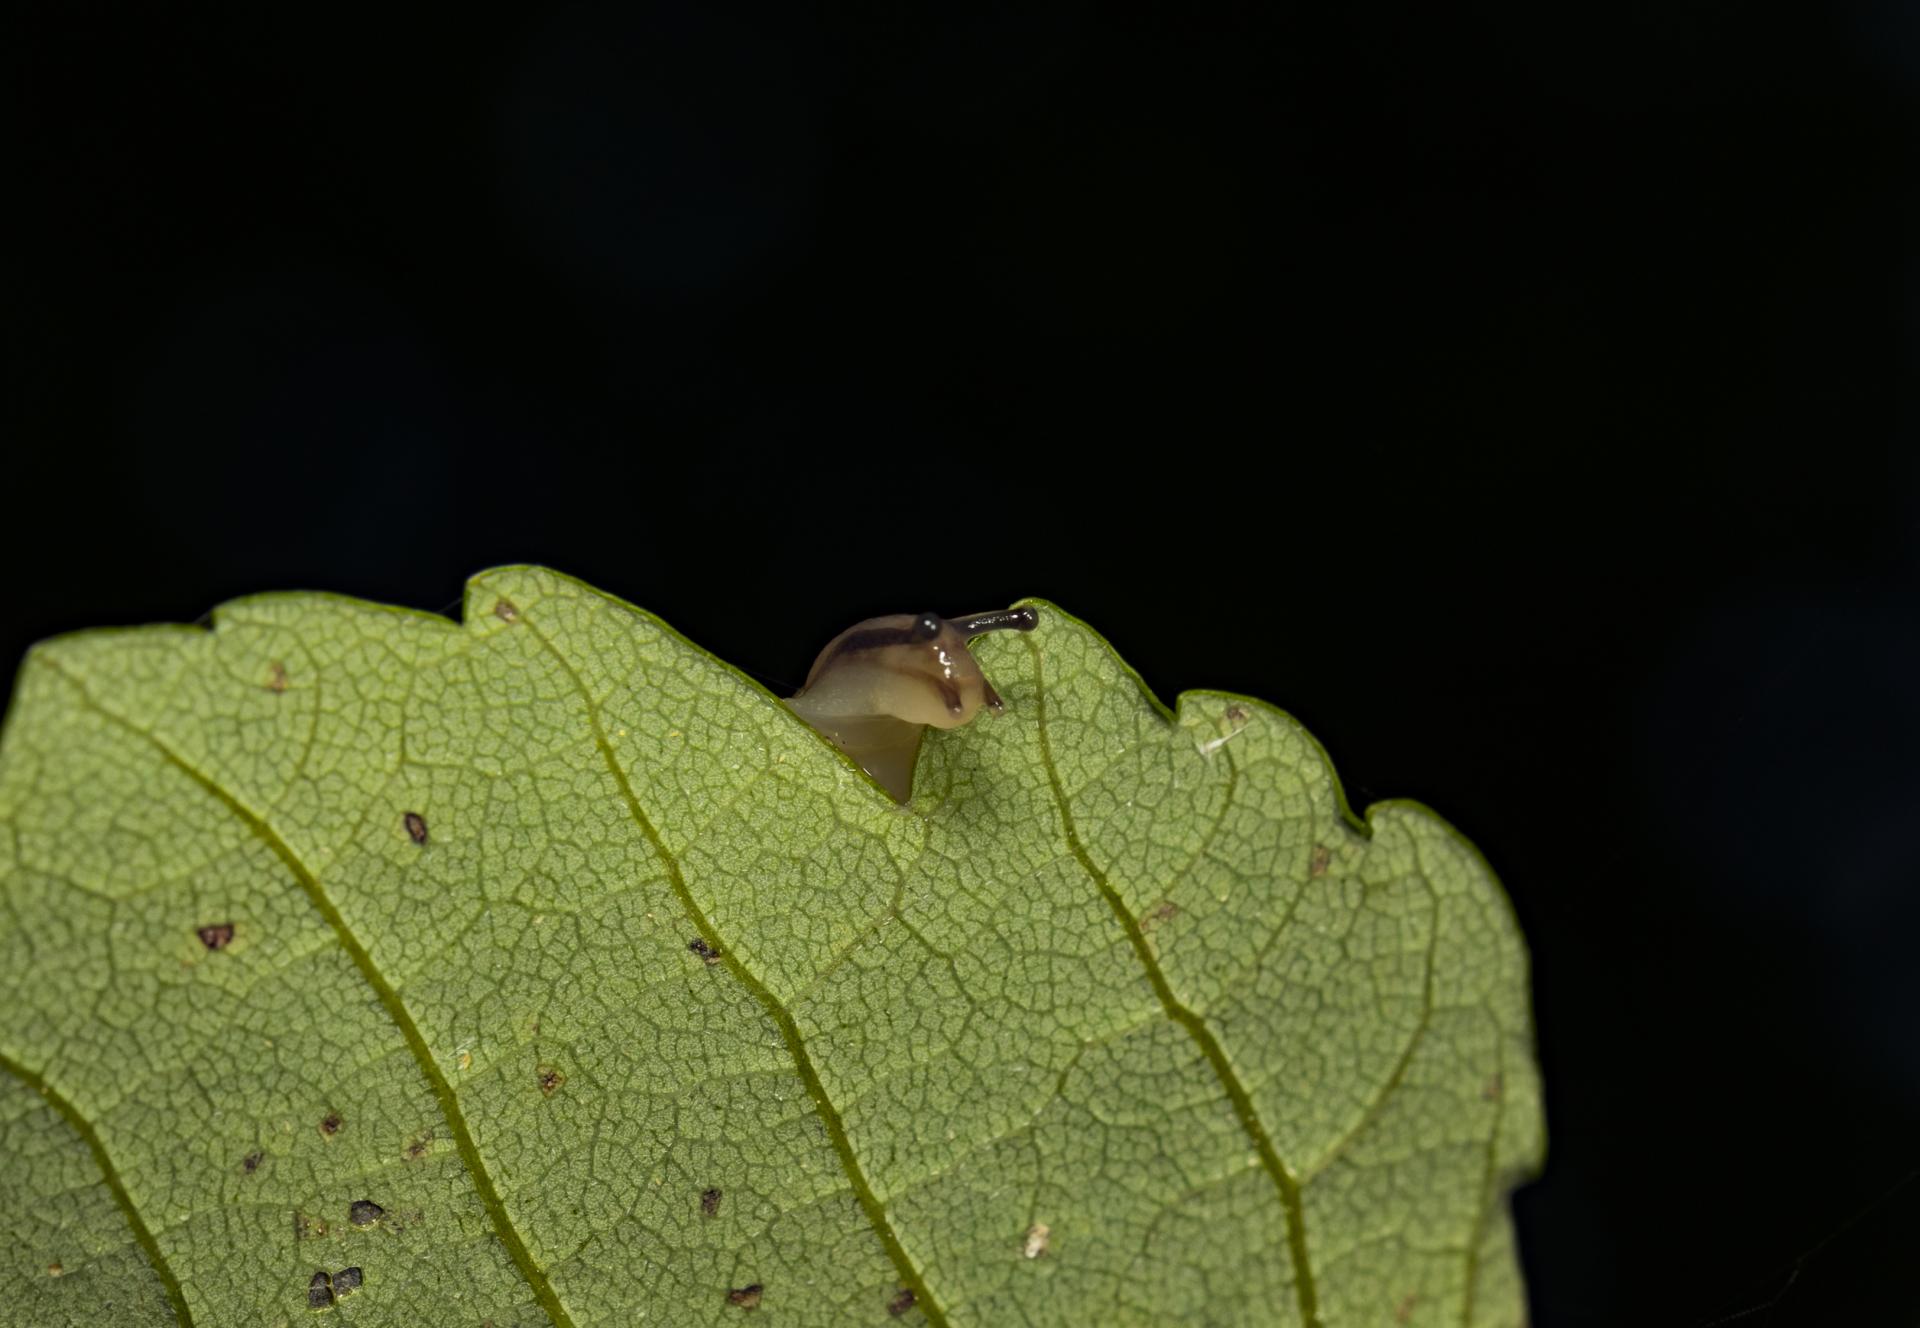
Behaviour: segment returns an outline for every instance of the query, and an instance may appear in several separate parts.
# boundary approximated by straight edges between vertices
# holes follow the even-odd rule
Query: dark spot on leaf
[[[344,1123],[344,1119],[338,1112],[329,1111],[319,1123],[318,1128],[323,1137],[330,1139],[342,1130]]]
[[[63,1266],[60,1262],[57,1261],[47,1264],[47,1274],[51,1277],[57,1278],[64,1275],[65,1270]]]
[[[349,1210],[349,1220],[355,1228],[366,1228],[378,1223],[385,1214],[385,1210],[372,1200],[362,1199],[351,1202]]]
[[[304,1214],[296,1210],[292,1215],[294,1233],[296,1241],[326,1236],[328,1229],[327,1223],[322,1219]]]
[[[1224,717],[1228,722],[1237,726],[1245,724],[1249,717],[1249,713],[1244,706],[1237,703],[1230,703],[1224,711]]]
[[[403,819],[408,835],[416,845],[425,845],[428,840],[428,830],[424,818],[417,812],[410,811],[405,813]]]
[[[343,1269],[333,1275],[332,1288],[336,1296],[350,1295],[361,1287],[363,1282],[362,1269],[356,1265]]]
[[[334,1303],[334,1294],[329,1274],[324,1269],[315,1272],[309,1281],[307,1293],[307,1302],[310,1308],[316,1310],[330,1309]]]
[[[262,1151],[256,1150],[244,1156],[241,1164],[243,1173],[251,1175],[258,1169],[265,1157]]]
[[[1503,1076],[1496,1072],[1486,1081],[1481,1095],[1485,1101],[1497,1101],[1501,1098],[1503,1091]]]
[[[426,1132],[412,1140],[404,1147],[403,1156],[410,1161],[417,1161],[428,1153],[432,1138],[431,1132]]]
[[[265,685],[266,689],[276,693],[284,693],[288,686],[288,676],[282,661],[275,660],[270,663],[268,680]]]
[[[1313,848],[1310,859],[1309,870],[1312,877],[1320,877],[1326,874],[1330,863],[1331,855],[1331,850],[1325,845],[1316,844]]]
[[[890,1315],[896,1317],[901,1316],[914,1307],[917,1301],[916,1293],[910,1288],[901,1288],[892,1298],[889,1302],[887,1308]]]
[[[504,622],[511,623],[516,621],[518,617],[518,611],[515,605],[504,598],[496,599],[493,609],[494,615]]]
[[[550,1097],[565,1083],[565,1075],[555,1067],[548,1065],[537,1066],[537,1080],[543,1095]]]
[[[710,944],[702,937],[697,937],[689,941],[687,948],[690,952],[698,956],[709,966],[713,965],[719,962],[721,958],[721,952]]]
[[[729,1304],[745,1309],[753,1309],[758,1307],[761,1301],[763,1289],[762,1284],[754,1283],[741,1288],[729,1290],[727,1298]]]
[[[227,947],[234,935],[234,924],[228,922],[203,926],[196,929],[196,933],[202,944],[210,951],[218,951]]]
[[[1142,930],[1150,930],[1170,920],[1178,914],[1179,910],[1178,906],[1170,900],[1163,900],[1142,918]]]
[[[1408,1293],[1401,1299],[1394,1312],[1395,1323],[1405,1324],[1410,1321],[1413,1309],[1417,1299],[1416,1294]]]
[[[708,1188],[702,1192],[700,1200],[701,1210],[704,1216],[711,1218],[717,1214],[721,1202],[722,1192],[717,1188]]]

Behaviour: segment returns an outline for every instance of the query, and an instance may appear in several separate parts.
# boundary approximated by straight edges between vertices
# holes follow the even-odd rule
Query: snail
[[[862,621],[838,635],[820,652],[800,690],[787,701],[792,710],[865,770],[900,803],[909,798],[916,757],[925,726],[953,729],[970,721],[983,707],[998,716],[1005,706],[965,644],[983,633],[1000,630],[1031,631],[1038,623],[1037,611],[1026,607],[945,619],[933,613],[887,615]]]

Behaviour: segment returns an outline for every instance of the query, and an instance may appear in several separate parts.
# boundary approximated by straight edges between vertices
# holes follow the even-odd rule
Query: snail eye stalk
[[[985,633],[1002,630],[1031,631],[1038,625],[1038,613],[1029,606],[1015,609],[990,611],[951,620],[951,624],[967,640]]]

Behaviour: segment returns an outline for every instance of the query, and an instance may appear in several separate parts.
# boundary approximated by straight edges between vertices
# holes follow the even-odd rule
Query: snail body
[[[932,613],[889,615],[861,621],[834,638],[818,655],[801,690],[787,701],[792,710],[862,767],[897,800],[904,803],[910,795],[915,759],[925,727],[954,728],[966,724],[983,708],[997,716],[1005,706],[969,651],[967,641],[987,632],[1001,630],[1031,631],[1039,619],[1033,608],[1019,608],[946,619]]]

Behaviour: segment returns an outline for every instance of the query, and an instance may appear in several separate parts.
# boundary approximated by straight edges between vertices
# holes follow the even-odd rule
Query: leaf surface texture
[[[37,646],[23,669],[0,749],[0,1193],[10,1215],[0,1324],[308,1323],[314,1273],[363,1270],[329,1312],[365,1325],[888,1324],[1521,1325],[1525,1311],[1505,1197],[1544,1147],[1522,942],[1503,893],[1475,850],[1423,807],[1390,801],[1352,818],[1319,746],[1288,716],[1244,697],[1189,692],[1170,716],[1093,631],[1048,605],[1036,632],[976,644],[1008,714],[928,738],[912,804],[901,810],[762,689],[641,612],[542,568],[501,568],[470,582],[463,624],[323,595],[267,595],[224,606],[207,629],[88,632]]]

